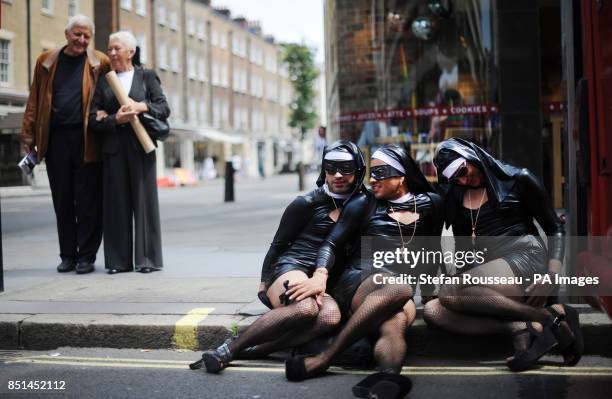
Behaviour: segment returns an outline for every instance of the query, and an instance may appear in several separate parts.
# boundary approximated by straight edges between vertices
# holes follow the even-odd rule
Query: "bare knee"
[[[316,318],[319,313],[319,307],[314,298],[309,297],[302,300],[296,303],[295,302],[295,307],[296,317],[303,319],[312,319]]]

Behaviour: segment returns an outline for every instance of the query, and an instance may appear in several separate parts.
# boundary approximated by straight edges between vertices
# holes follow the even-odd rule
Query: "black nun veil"
[[[438,175],[438,180],[440,184],[448,183],[448,179],[441,172],[452,162],[460,157],[464,158],[482,171],[484,175],[488,198],[495,204],[501,203],[516,183],[515,176],[521,172],[521,169],[505,163],[496,159],[480,147],[473,143],[463,139],[457,138],[453,138],[443,142],[438,146],[434,159],[434,163],[437,169]],[[452,184],[449,192],[453,189]]]
[[[382,147],[377,150],[394,159],[400,163],[405,168],[405,176],[408,186],[409,191],[414,195],[422,193],[435,192],[431,184],[429,183],[417,164],[408,152],[406,148],[397,144],[390,144]]]
[[[332,151],[339,151],[351,154],[356,164],[355,177],[355,186],[347,200],[347,201],[357,193],[365,190],[363,182],[365,175],[366,168],[364,155],[357,145],[350,141],[346,140],[339,140],[324,148],[321,162],[323,165],[323,161],[328,153]],[[325,171],[323,167],[321,167],[321,171],[316,183],[319,188],[325,184]]]

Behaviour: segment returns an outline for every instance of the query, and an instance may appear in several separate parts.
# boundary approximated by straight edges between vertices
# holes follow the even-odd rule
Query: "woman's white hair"
[[[127,31],[117,31],[109,35],[109,42],[113,40],[118,40],[125,45],[128,50],[136,50],[136,46],[138,45],[137,41],[135,37],[131,32]]]
[[[66,31],[69,32],[75,27],[84,27],[88,28],[93,35],[95,32],[95,26],[93,22],[90,18],[86,16],[81,14],[77,14],[69,18],[66,28]]]

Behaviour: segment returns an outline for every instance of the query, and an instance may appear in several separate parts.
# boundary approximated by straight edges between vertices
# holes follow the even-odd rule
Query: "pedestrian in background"
[[[121,107],[105,78],[99,80],[92,101],[89,117],[91,128],[102,139],[104,193],[103,200],[104,222],[104,244],[105,264],[109,274],[137,270],[143,274],[163,268],[159,209],[156,176],[156,152],[145,153],[129,122],[135,116],[145,113],[158,120],[167,120],[170,110],[160,85],[159,79],[154,71],[142,68],[138,60],[134,59],[137,43],[135,37],[128,31],[119,31],[110,35],[108,49],[111,66],[132,102]]]
[[[89,100],[99,77],[109,71],[109,60],[104,53],[87,48],[95,29],[91,19],[83,15],[75,15],[69,19],[65,32],[67,44],[61,48],[47,51],[38,57],[22,126],[21,138],[25,152],[36,151],[39,163],[45,158],[56,218],[60,248],[61,263],[57,267],[58,272],[75,271],[80,274],[92,272],[102,235],[101,216],[101,171],[98,142],[96,137],[88,131]]]

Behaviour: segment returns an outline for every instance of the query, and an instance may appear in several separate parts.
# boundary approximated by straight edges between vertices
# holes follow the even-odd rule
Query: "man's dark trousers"
[[[100,162],[83,163],[84,138],[82,125],[64,125],[51,128],[48,150],[46,156],[46,163],[56,217],[60,248],[60,256],[62,260],[72,260],[76,262],[83,262],[94,263],[102,237],[102,208],[101,204],[102,192],[101,167]]]

